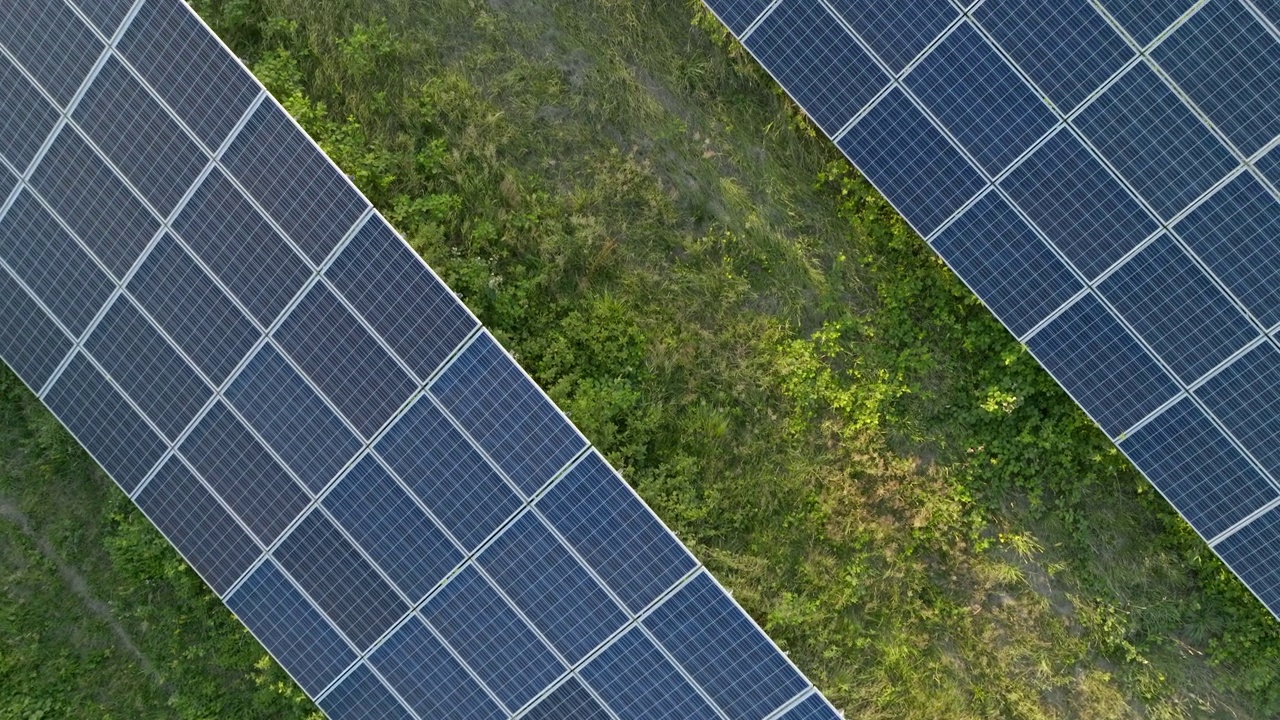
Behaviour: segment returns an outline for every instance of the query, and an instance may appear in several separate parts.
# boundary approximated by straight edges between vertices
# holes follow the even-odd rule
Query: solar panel
[[[19,0],[0,7],[0,353],[325,712],[334,718],[509,718],[580,720],[707,717],[725,720],[835,716],[831,707],[334,165],[180,0]],[[796,5],[795,22],[821,16],[823,42],[840,42],[818,74],[784,31],[772,43],[813,87],[812,108],[839,123],[879,91],[860,86],[890,77],[846,31],[838,14]],[[1026,276],[1059,262],[1027,229]],[[743,0],[733,17],[753,22],[767,1]],[[894,45],[912,49],[931,34],[925,31]],[[1074,293],[1073,276],[1060,273],[1061,294]]]
[[[1126,454],[1278,618],[1280,605],[1275,559],[1280,555],[1280,459],[1274,446],[1280,427],[1280,343],[1280,148],[1280,5],[1273,0],[987,0],[981,3],[836,0],[778,0],[763,8],[736,0],[704,0],[743,44]],[[857,58],[859,49],[877,59],[881,74],[797,67],[797,59]],[[813,102],[833,90],[813,86],[813,78],[863,78],[864,87],[839,87],[841,99],[874,95],[860,106]],[[801,704],[784,717],[825,717]],[[796,47],[755,40],[760,32],[794,42]],[[839,16],[844,35],[831,36],[828,14]]]

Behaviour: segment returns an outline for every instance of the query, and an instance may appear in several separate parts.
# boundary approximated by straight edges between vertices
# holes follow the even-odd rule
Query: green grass
[[[217,29],[666,520],[838,706],[857,718],[1271,717],[1280,712],[1280,636],[1276,624],[1054,384],[713,21],[687,0],[209,0],[198,4]],[[28,717],[45,702],[47,717],[302,717],[314,711],[163,542],[10,376],[5,378],[1,495],[29,518],[30,534],[2,519],[5,590],[0,596],[0,717]],[[90,614],[32,538],[44,538],[110,613]]]

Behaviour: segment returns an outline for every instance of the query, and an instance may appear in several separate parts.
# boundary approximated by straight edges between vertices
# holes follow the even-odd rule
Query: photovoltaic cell
[[[830,4],[894,73],[900,72],[958,16],[955,8],[945,0],[914,0],[910,2],[883,2],[879,0],[831,0]]]
[[[761,718],[806,688],[807,683],[741,610],[715,583],[707,574],[702,572],[656,609],[643,623],[689,674],[731,718]]]
[[[996,174],[1021,154],[1056,123],[1056,119],[1046,105],[978,33],[965,21],[936,46],[904,79],[906,85],[989,173]]]
[[[740,35],[759,15],[770,4],[770,0],[712,0],[708,5],[734,33]]]
[[[1130,325],[1184,382],[1191,383],[1259,335],[1258,331],[1217,287],[1167,235],[1162,235],[1123,265],[1099,285],[1099,290]]]
[[[69,7],[59,0],[25,0],[21,2],[0,2],[0,41],[57,102],[64,105],[70,101],[103,50],[103,44]]]
[[[316,283],[307,292],[273,335],[283,348],[318,387],[365,436],[372,436],[409,397],[418,388],[416,384],[323,283]]]
[[[359,649],[366,649],[395,623],[409,608],[354,547],[322,513],[313,511],[297,526],[272,553],[280,565],[334,622]]]
[[[933,247],[987,304],[1016,337],[1023,335],[1084,287],[1052,251],[996,192],[987,194],[932,240]]]
[[[360,442],[341,421],[289,365],[271,345],[262,347],[225,392],[225,396],[313,493],[318,493],[360,448]]]
[[[162,216],[167,216],[207,163],[208,158],[116,58],[112,57],[104,65],[75,109],[73,118],[89,137],[123,173]]]
[[[1253,4],[1274,24],[1280,27],[1280,0],[1253,0]]]
[[[1086,278],[1095,278],[1156,230],[1158,225],[1139,204],[1070,131],[1060,131],[1038,148],[1001,182],[1001,187]]]
[[[269,558],[258,568],[226,600],[227,605],[294,678],[305,691],[314,696],[327,686],[357,658],[337,632],[291,583]]]
[[[264,326],[270,325],[298,292],[311,274],[302,260],[221,172],[215,168],[205,179],[173,223],[173,227],[194,252]]]
[[[5,159],[19,172],[24,172],[58,119],[59,113],[17,68],[5,58],[0,57],[0,98],[5,98],[5,102],[0,104],[0,155]]]
[[[77,0],[76,4],[80,9],[90,20],[103,36],[110,39],[125,17],[133,3],[133,0]]]
[[[1120,445],[1134,462],[1205,538],[1212,538],[1277,496],[1277,491],[1212,423],[1189,398],[1184,398],[1122,441]]]
[[[224,594],[260,555],[261,551],[249,534],[238,525],[233,517],[183,464],[177,457],[171,457],[136,497],[138,505],[218,594]]]
[[[423,397],[416,401],[381,438],[375,449],[403,481],[469,553],[520,507],[521,501],[502,478],[468,442],[429,398]]]
[[[1074,304],[1033,336],[1027,344],[1036,357],[1110,436],[1114,437],[1126,430],[1177,393],[1179,388],[1114,317],[1090,294]]]
[[[324,274],[361,315],[414,371],[421,380],[429,377],[478,324],[462,304],[419,260],[379,216],[374,215],[364,224]]]
[[[623,720],[717,720],[719,716],[639,628],[634,628],[620,638],[581,670],[582,677],[603,697],[610,708]]]
[[[695,567],[697,563],[596,452],[591,452],[538,500],[536,507],[575,550],[633,612],[639,612]]]
[[[1104,0],[1102,4],[1139,45],[1145,46],[1160,35],[1186,11],[1195,4],[1195,0]]]
[[[1249,174],[1240,175],[1215,193],[1176,225],[1178,234],[1208,267],[1266,328],[1280,322],[1280,249],[1274,240],[1280,235],[1280,203]]]
[[[928,236],[985,185],[985,181],[950,143],[909,100],[901,91],[894,89],[885,96],[838,141],[838,146],[895,206],[922,236]]]
[[[462,555],[424,512],[372,456],[366,456],[353,467],[324,499],[323,506],[409,598],[415,601],[423,597],[462,560]]]
[[[131,192],[106,163],[69,124],[61,130],[31,177],[31,185],[118,280],[123,278],[159,229],[159,223],[140,199]]]
[[[0,257],[74,336],[81,334],[112,292],[113,283],[93,260],[39,203],[29,191],[22,190],[0,222]]]
[[[1273,149],[1256,162],[1255,166],[1270,182],[1273,186],[1280,186],[1280,149]]]
[[[444,720],[505,720],[508,716],[416,615],[411,617],[370,656],[371,663],[420,717]]]
[[[1039,0],[988,0],[977,7],[974,14],[979,23],[1063,112],[1070,112],[1096,90],[1134,54],[1088,0],[1058,0],[1054,2]]]
[[[261,335],[234,303],[170,235],[164,235],[127,284],[128,291],[215,385],[225,380]]]
[[[803,0],[783,0],[747,39],[746,45],[792,93],[805,112],[829,135],[836,134],[889,80],[871,58],[821,5]]]
[[[1201,8],[1153,51],[1153,56],[1190,97],[1245,155],[1251,155],[1280,134],[1280,76],[1280,44],[1240,2],[1210,2]]]
[[[486,332],[480,335],[430,388],[432,393],[507,474],[525,494],[532,495],[585,446],[585,440],[538,388],[523,373]]]
[[[72,342],[57,325],[7,272],[0,271],[0,356],[33,391],[39,391],[71,348]]]
[[[367,202],[274,103],[262,103],[222,157],[224,164],[313,262],[320,264],[347,233],[368,206]]]
[[[841,716],[834,711],[821,695],[814,694],[802,701],[782,716],[781,720],[841,720]]]
[[[533,512],[519,518],[479,555],[478,562],[499,587],[569,663],[576,663],[625,623],[628,618]]]
[[[412,720],[413,716],[404,708],[391,692],[364,664],[360,664],[324,697],[320,704],[327,716],[333,720]]]
[[[132,492],[167,449],[167,445],[81,352],[76,354],[42,400],[126,493]]]
[[[1232,363],[1196,390],[1195,394],[1273,477],[1280,477],[1280,447],[1274,440],[1280,436],[1280,353],[1270,343],[1263,343]]]
[[[117,47],[128,61],[212,152],[219,147],[259,92],[258,86],[252,78],[203,26],[182,0],[148,0],[139,10]],[[182,62],[174,62],[174,57],[182,57]]]
[[[1163,218],[1170,219],[1237,165],[1229,153],[1181,100],[1144,64],[1137,64],[1073,121],[1118,171]]]
[[[614,720],[600,705],[586,688],[575,677],[570,677],[568,681],[558,687],[522,716],[522,720]]]
[[[1269,608],[1280,607],[1280,511],[1273,509],[1218,544],[1215,549],[1225,562]]]
[[[178,448],[182,455],[196,470],[204,480],[242,520],[264,545],[272,543],[308,504],[309,497],[222,401],[218,401],[196,425]]]
[[[192,368],[154,328],[132,303],[122,297],[114,302],[84,343],[84,347],[170,440],[177,437],[212,396],[212,391]]]

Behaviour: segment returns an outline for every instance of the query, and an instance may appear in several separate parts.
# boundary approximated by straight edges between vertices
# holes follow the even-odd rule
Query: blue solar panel
[[[731,718],[761,718],[805,689],[807,683],[741,610],[704,572],[697,576],[656,609],[642,623]]]
[[[862,171],[922,235],[929,235],[985,185],[985,181],[950,143],[909,100],[900,90],[894,89],[885,96],[838,141],[838,146]]]
[[[1195,4],[1196,0],[1103,0],[1102,4],[1139,45],[1145,46],[1161,34],[1185,12]]]
[[[585,440],[539,389],[502,350],[488,334],[481,334],[430,388],[431,392],[523,492],[531,496],[586,446]]]
[[[258,537],[265,545],[273,542],[309,503],[309,496],[222,401],[218,401],[205,414],[180,445],[179,450],[205,481]]]
[[[177,437],[212,396],[212,390],[128,299],[121,297],[114,301],[83,346],[170,440]]]
[[[1060,131],[1016,167],[1000,185],[1012,199],[1086,278],[1094,279],[1159,228],[1156,222],[1070,131]]]
[[[25,0],[21,2],[0,2],[0,41],[57,102],[66,103],[71,99],[104,49],[103,44],[69,7],[59,0]]]
[[[810,696],[798,704],[782,716],[780,720],[841,720],[841,716],[835,712],[829,704],[819,695],[815,694]]]
[[[0,57],[0,96],[7,100],[0,105],[0,155],[20,172],[24,171],[59,118],[59,112],[46,101],[37,88],[7,59]]]
[[[905,78],[906,85],[990,174],[997,174],[1053,126],[1057,119],[1041,99],[967,22],[961,24],[927,55]]]
[[[1184,398],[1120,442],[1120,447],[1205,538],[1212,538],[1279,495],[1277,491],[1216,427],[1189,398]]]
[[[267,560],[248,577],[226,600],[228,606],[294,678],[305,691],[314,696],[328,685],[357,658],[339,634],[291,583],[272,561]]]
[[[376,446],[377,452],[462,546],[465,553],[473,550],[520,507],[521,501],[501,477],[468,442],[428,397],[417,400],[383,436]]]
[[[369,718],[380,720],[413,720],[414,716],[410,714],[385,685],[362,663],[319,701],[321,707],[331,720],[363,720]]]
[[[1063,112],[1069,112],[1080,104],[1133,56],[1133,52],[1087,0],[1060,0],[1053,2],[1038,0],[988,0],[977,7],[973,15],[996,41]]]
[[[1280,186],[1280,149],[1273,149],[1257,161],[1256,166],[1270,182],[1274,186]]]
[[[580,670],[582,677],[598,693],[621,720],[715,720],[720,717],[639,628],[633,628]]]
[[[166,450],[167,445],[83,354],[77,353],[44,396],[44,402],[121,488],[129,493],[135,489]]]
[[[373,435],[417,389],[417,384],[393,359],[323,283],[316,283],[307,292],[273,335],[289,355],[358,430],[368,436]]]
[[[894,73],[900,72],[928,46],[958,15],[956,9],[945,0],[915,0],[909,3],[887,3],[880,0],[831,0],[830,4],[863,39]]]
[[[1280,0],[1253,0],[1253,5],[1257,8],[1274,24],[1280,27]]]
[[[74,129],[67,125],[61,130],[31,177],[31,185],[117,279],[123,279],[161,225],[140,199],[127,189],[107,164]]]
[[[1215,549],[1226,563],[1269,608],[1280,607],[1280,511],[1273,509],[1218,544]]]
[[[72,346],[72,340],[61,330],[53,319],[42,310],[31,296],[6,272],[0,271],[0,356],[29,387],[37,391],[43,386]]]
[[[1167,235],[1163,235],[1123,265],[1099,285],[1099,290],[1130,325],[1184,382],[1191,383],[1259,335],[1258,331],[1217,287]]]
[[[771,4],[771,0],[712,0],[708,5],[729,28],[736,34],[741,35],[761,13],[766,8]]]
[[[249,362],[225,392],[226,397],[312,492],[319,492],[360,448],[360,442],[271,345],[265,345]]]
[[[379,576],[374,568],[322,513],[313,511],[297,525],[273,552],[275,558],[357,648],[366,649],[395,623],[409,608],[388,583]]]
[[[1144,64],[1137,64],[1073,120],[1100,152],[1157,212],[1166,219],[1172,218],[1238,164],[1231,155],[1180,99]]]
[[[22,190],[0,222],[0,258],[73,335],[80,335],[87,327],[98,310],[111,295],[113,284],[109,277],[41,205],[29,191]]]
[[[1248,173],[1237,177],[1210,197],[1176,225],[1176,231],[1191,249],[1266,328],[1280,322],[1280,249],[1274,240],[1280,235],[1280,203]]]
[[[1033,336],[1027,344],[1036,357],[1108,434],[1114,437],[1128,429],[1177,393],[1179,388],[1128,332],[1091,294],[1077,302]]]
[[[991,192],[968,209],[932,241],[933,247],[974,290],[1016,336],[1022,336],[1084,287],[1075,276],[997,193]]]
[[[562,664],[505,601],[473,567],[466,567],[423,607],[422,614],[427,620],[510,711],[520,708],[558,677],[565,670]]]
[[[1280,113],[1275,112],[1280,103],[1280,43],[1239,2],[1209,2],[1152,51],[1153,56],[1190,97],[1245,155],[1251,155],[1280,134]]]
[[[215,591],[223,595],[261,554],[260,548],[210,492],[176,457],[171,457],[136,497],[138,505]]]
[[[420,717],[445,720],[504,720],[508,716],[417,616],[413,616],[369,656],[371,663],[396,691]]]
[[[591,452],[538,500],[536,506],[550,523],[633,612],[639,612],[696,567],[696,561],[596,452]]]
[[[1195,391],[1196,395],[1273,477],[1280,477],[1280,445],[1274,441],[1280,436],[1280,353],[1270,343],[1263,343],[1232,363]]]
[[[821,5],[803,0],[783,0],[746,40],[746,45],[792,93],[795,99],[812,119],[829,135],[834,135],[889,81],[874,61]]]
[[[325,273],[343,295],[417,374],[420,379],[428,378],[439,366],[479,324],[454,295],[428,270],[380,217],[373,215],[345,247]]]
[[[539,703],[522,716],[522,720],[613,720],[612,716],[603,708],[581,682],[577,678],[571,677],[567,681],[538,702]]]
[[[133,4],[132,0],[76,0],[76,4],[104,37],[111,38]]]
[[[323,500],[323,506],[412,602],[422,598],[462,560],[462,555],[427,515],[372,456],[366,456],[353,467]]]
[[[526,513],[505,529],[501,535],[479,555],[478,562],[495,583],[569,663],[577,663],[629,619],[534,513]]]

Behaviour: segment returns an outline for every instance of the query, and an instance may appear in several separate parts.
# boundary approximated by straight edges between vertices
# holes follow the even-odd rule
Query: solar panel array
[[[1271,0],[706,0],[708,5],[804,110],[1046,368],[1273,613],[1280,617],[1280,344],[1280,3]]]
[[[334,718],[823,720],[838,715],[330,161],[180,0],[10,0],[0,4],[0,343],[0,354],[319,705]]]

